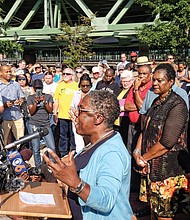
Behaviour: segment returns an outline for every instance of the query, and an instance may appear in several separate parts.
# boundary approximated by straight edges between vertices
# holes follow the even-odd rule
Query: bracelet
[[[141,156],[141,150],[137,149],[136,148],[133,152],[133,156],[135,154],[137,154]]]
[[[81,181],[77,187],[75,188],[73,188],[69,187],[70,191],[74,193],[79,194],[84,188],[86,184],[81,178]]]

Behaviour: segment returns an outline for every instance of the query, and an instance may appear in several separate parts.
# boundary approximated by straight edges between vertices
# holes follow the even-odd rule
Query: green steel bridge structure
[[[54,38],[58,35],[63,33],[61,29],[61,23],[66,22],[72,27],[76,24],[80,24],[80,16],[82,15],[91,18],[91,25],[93,29],[89,36],[93,38],[93,49],[96,53],[96,57],[92,58],[96,61],[104,58],[110,60],[118,60],[121,52],[129,52],[133,50],[139,51],[139,43],[136,37],[136,28],[141,27],[144,23],[151,24],[153,23],[155,18],[150,14],[147,13],[147,8],[141,6],[135,3],[135,0],[4,0],[1,7],[3,9],[0,15],[0,21],[9,27],[0,36],[0,40],[15,40],[15,34],[19,43],[23,44],[24,48],[24,55],[25,59],[31,62],[37,60],[45,62],[56,62],[62,60],[62,51],[64,48],[64,42],[59,42]],[[142,47],[141,51],[146,50]]]

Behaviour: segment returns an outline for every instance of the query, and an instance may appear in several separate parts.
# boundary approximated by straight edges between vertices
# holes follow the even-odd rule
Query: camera
[[[23,188],[24,188],[24,181],[20,178],[18,178],[15,172],[14,166],[10,160],[8,154],[5,150],[1,150],[3,151],[0,151],[0,192],[17,192]]]
[[[30,176],[38,176],[42,174],[41,169],[36,167],[30,167],[30,169],[29,167],[27,171],[29,175]]]
[[[36,94],[39,98],[42,94],[42,89],[36,89]]]

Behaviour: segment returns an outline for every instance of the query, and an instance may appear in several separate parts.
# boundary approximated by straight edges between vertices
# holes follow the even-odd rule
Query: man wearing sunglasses
[[[75,82],[73,78],[74,78],[74,71],[70,68],[66,68],[63,70],[62,81],[57,87],[54,96],[54,122],[57,123],[59,119],[60,127],[59,150],[60,156],[61,157],[67,155],[70,150],[74,150],[76,149],[76,145],[74,140],[74,136],[72,128],[72,121],[70,120],[69,113],[68,114],[70,107],[71,103],[74,92],[78,90],[78,83]]]

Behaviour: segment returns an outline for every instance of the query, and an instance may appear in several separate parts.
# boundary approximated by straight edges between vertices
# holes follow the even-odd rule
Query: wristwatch
[[[79,194],[83,189],[86,184],[81,178],[81,181],[77,187],[75,188],[73,188],[69,187],[70,191],[74,193]]]

